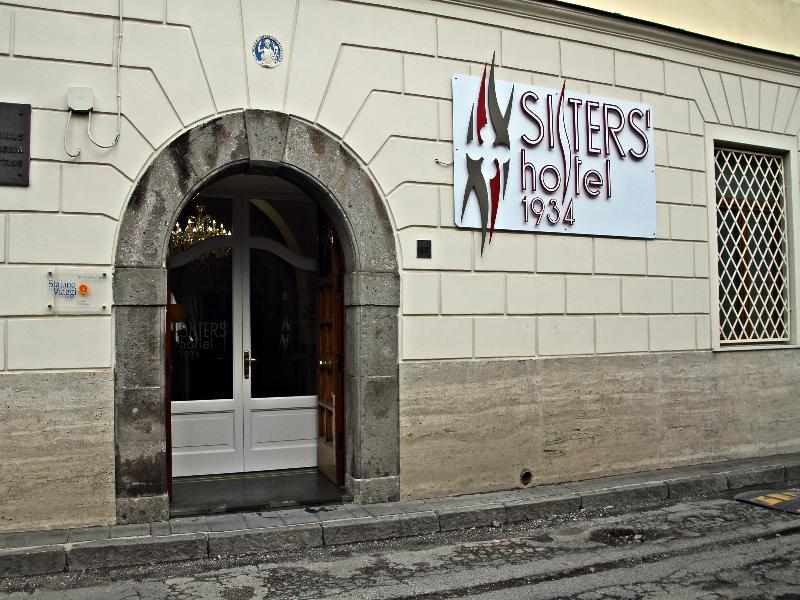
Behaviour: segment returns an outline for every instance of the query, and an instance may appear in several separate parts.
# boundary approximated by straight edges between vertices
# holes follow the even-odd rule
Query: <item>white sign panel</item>
[[[48,272],[47,283],[47,290],[49,298],[48,307],[58,314],[111,314],[111,281],[110,270],[106,268],[88,267],[57,267]]]
[[[655,167],[652,108],[646,104],[610,99],[574,92],[495,80],[493,66],[481,77],[453,76],[454,199],[456,226],[481,229],[484,247],[495,230],[550,232],[604,236],[654,238],[656,232]]]

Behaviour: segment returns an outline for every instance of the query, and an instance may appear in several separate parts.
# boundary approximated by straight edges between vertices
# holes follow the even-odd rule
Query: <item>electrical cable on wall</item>
[[[81,154],[80,147],[74,153],[69,150],[68,146],[69,126],[73,112],[88,112],[87,134],[91,142],[99,148],[108,149],[114,147],[118,142],[121,136],[121,57],[123,38],[123,0],[118,0],[118,15],[119,19],[117,40],[116,65],[116,89],[117,117],[116,132],[113,142],[108,145],[100,143],[93,137],[91,127],[93,108],[93,91],[88,88],[70,88],[68,95],[69,112],[64,137],[64,149],[67,155],[74,158]]]
[[[64,149],[67,155],[73,158],[77,157],[81,154],[81,150],[79,147],[75,153],[70,152],[68,148],[68,141],[69,127],[73,111],[71,107],[69,110],[67,122],[64,134]]]
[[[108,149],[116,145],[119,140],[121,133],[121,56],[123,36],[123,0],[118,0],[119,26],[118,25],[117,48],[116,81],[117,111],[117,119],[116,134],[113,142],[109,145],[104,145],[96,141],[93,137],[91,131],[91,124],[92,110],[89,111],[87,130],[88,137],[92,143],[101,148]]]

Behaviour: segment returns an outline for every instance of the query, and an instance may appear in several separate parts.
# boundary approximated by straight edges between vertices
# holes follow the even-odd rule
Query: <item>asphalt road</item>
[[[636,598],[751,598],[800,599],[800,517],[721,499],[681,504],[615,516],[599,511],[522,525],[438,534],[394,541],[354,544],[286,554],[273,554],[237,559],[200,560],[193,562],[0,581],[0,593],[11,600],[151,600],[248,600],[252,598],[302,599],[325,598],[381,599],[385,598],[424,599],[467,598],[490,600],[529,598],[625,599]]]

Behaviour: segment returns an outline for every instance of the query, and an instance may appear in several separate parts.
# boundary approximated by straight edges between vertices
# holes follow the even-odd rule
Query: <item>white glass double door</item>
[[[181,476],[308,467],[317,465],[316,328],[315,321],[316,283],[315,236],[292,235],[288,224],[315,216],[313,204],[287,206],[261,199],[239,198],[199,198],[190,203],[180,216],[170,240],[167,372],[171,417],[172,476]],[[281,215],[290,210],[292,221]]]

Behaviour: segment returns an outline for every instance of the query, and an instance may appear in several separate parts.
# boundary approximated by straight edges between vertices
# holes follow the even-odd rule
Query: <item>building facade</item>
[[[798,342],[800,65],[791,46],[754,48],[694,34],[562,3],[528,0],[376,2],[320,0],[139,0],[125,3],[121,20],[118,1],[11,0],[0,7],[0,87],[4,167],[0,198],[0,532],[167,519],[172,476],[316,467],[363,503],[515,488],[729,459],[800,451]],[[640,235],[509,228],[465,225],[462,202],[478,215],[480,192],[464,193],[457,153],[467,134],[452,124],[472,114],[481,138],[480,107],[452,99],[456,77],[498,82],[499,114],[481,86],[496,143],[508,87],[635,108],[651,164],[638,179],[615,178],[613,189],[652,209],[654,229]],[[489,216],[520,206],[516,195],[486,209]],[[541,221],[546,199],[523,206]],[[607,121],[597,139],[614,148]]]

